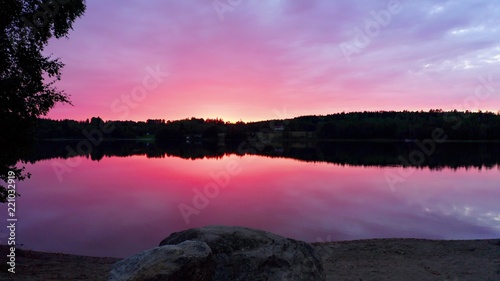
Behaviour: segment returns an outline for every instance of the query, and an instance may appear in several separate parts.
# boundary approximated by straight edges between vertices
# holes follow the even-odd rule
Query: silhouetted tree
[[[22,179],[22,170],[13,167],[26,149],[33,137],[32,131],[36,118],[45,115],[57,102],[69,103],[68,95],[62,91],[57,90],[54,85],[55,81],[60,80],[63,63],[58,59],[43,54],[42,52],[52,37],[59,38],[66,36],[71,28],[74,20],[83,14],[86,6],[83,0],[56,1],[24,0],[0,0],[0,129],[1,133],[0,138],[0,179],[5,181],[9,170],[14,171],[18,179]],[[0,186],[0,193],[5,196],[5,189]],[[0,200],[5,202],[5,197],[1,195]]]

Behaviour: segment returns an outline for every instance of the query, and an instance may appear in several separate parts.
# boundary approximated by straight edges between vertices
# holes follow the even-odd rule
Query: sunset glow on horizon
[[[496,1],[455,1],[365,0],[353,2],[320,0],[310,1],[295,0],[251,1],[201,1],[197,0],[175,1],[107,1],[87,0],[87,9],[83,17],[76,20],[69,37],[51,41],[45,52],[61,59],[65,63],[62,78],[55,86],[70,95],[73,105],[59,104],[48,114],[48,118],[84,120],[96,116],[109,120],[127,120],[144,121],[148,119],[221,118],[226,121],[252,121],[289,118],[305,115],[324,115],[340,112],[388,110],[478,110],[498,112],[500,108],[500,7]]]

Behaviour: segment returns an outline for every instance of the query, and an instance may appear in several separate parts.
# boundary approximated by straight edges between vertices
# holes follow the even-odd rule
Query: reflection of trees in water
[[[413,143],[391,142],[320,142],[314,143],[287,142],[279,144],[270,145],[254,150],[256,155],[294,159],[311,162],[324,162],[344,165],[365,166],[385,166],[404,165],[413,151],[420,151],[419,147]],[[80,155],[98,161],[105,157],[126,157],[136,155],[143,155],[150,158],[179,157],[186,159],[219,158],[233,154],[241,155],[246,154],[238,150],[239,144],[228,144],[221,146],[214,142],[192,145],[177,143],[157,145],[151,143],[132,141],[105,141],[92,149],[91,153],[81,153]],[[436,146],[435,152],[424,158],[422,163],[415,165],[409,161],[410,166],[424,167],[433,169],[466,167],[485,168],[491,168],[500,164],[500,143],[447,143]],[[72,157],[67,150],[76,150],[78,141],[46,141],[34,143],[34,151],[22,159],[31,162],[35,162],[43,159]],[[403,163],[401,158],[406,159]]]
[[[9,171],[14,172],[16,180],[16,182],[23,180],[30,175],[24,171],[24,167],[15,166],[17,165],[20,159],[25,159],[31,152],[32,144],[30,130],[30,124],[27,124],[28,121],[22,119],[11,118],[0,119],[0,129],[2,136],[0,139],[0,179],[7,184]],[[7,194],[7,185],[0,185],[0,202],[6,202]]]

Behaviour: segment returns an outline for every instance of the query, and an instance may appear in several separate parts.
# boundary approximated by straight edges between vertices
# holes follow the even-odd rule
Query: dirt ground
[[[327,280],[420,280],[448,280],[452,281],[473,280],[500,280],[500,239],[492,240],[475,240],[453,241],[407,239],[377,239],[375,240],[366,240],[313,244],[323,259]],[[32,281],[63,280],[106,280],[109,271],[113,263],[119,260],[115,258],[88,257],[54,253],[47,253],[21,250],[17,251],[16,274],[7,273],[6,259],[7,251],[7,246],[0,246],[2,257],[0,280],[28,280]]]
[[[327,280],[354,280],[358,281],[377,280],[448,280],[452,281],[475,280],[500,280],[500,239],[494,240],[475,240],[453,241],[409,239],[378,239],[374,240],[364,240],[344,242],[336,242],[324,244],[314,244],[321,255],[324,263]]]

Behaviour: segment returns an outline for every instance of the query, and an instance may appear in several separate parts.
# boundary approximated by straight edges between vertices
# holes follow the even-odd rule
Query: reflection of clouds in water
[[[289,198],[285,200],[298,209],[308,209],[307,213],[301,212],[294,219],[296,227],[305,228],[304,222],[316,226],[316,232],[335,234],[334,240],[379,237],[453,238],[470,238],[474,235],[483,238],[498,236],[499,224],[500,217],[497,212],[490,212],[498,208],[494,199],[496,191],[492,186],[484,187],[480,190],[475,186],[449,176],[463,176],[464,172],[449,171],[444,176],[439,172],[430,172],[426,170],[415,171],[416,179],[425,183],[406,182],[393,193],[382,186],[374,185],[372,179],[342,179],[342,183],[330,181],[320,186],[312,192],[306,188],[296,188],[286,189],[283,195]],[[366,188],[361,188],[361,192],[357,192],[358,186],[352,186],[352,182],[363,183]]]
[[[468,225],[469,227],[486,228],[484,229],[492,228],[500,231],[500,212],[493,212],[488,209],[484,209],[472,207],[452,205],[453,206],[437,206],[433,209],[426,207],[425,209],[426,213],[438,215],[444,219],[451,217],[459,221],[464,225]]]
[[[487,221],[491,221],[498,222],[498,225],[492,224],[494,228],[500,229],[500,212],[489,212],[484,214],[482,218],[481,217],[478,219],[481,220],[483,218],[486,218]]]
[[[446,226],[450,229],[457,229],[457,233],[449,238],[459,238],[463,236],[458,232],[474,232],[481,236],[486,235],[490,238],[495,237],[495,231],[500,230],[500,212],[496,211],[491,211],[498,208],[498,204],[487,194],[495,194],[497,189],[491,186],[480,188],[473,186],[455,184],[452,188],[447,188],[447,185],[441,181],[438,185],[434,185],[425,187],[421,185],[408,185],[404,188],[397,189],[401,198],[407,198],[409,204],[413,206],[418,214],[433,221],[440,221],[442,224],[442,228]]]

